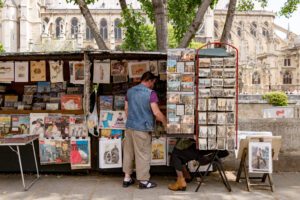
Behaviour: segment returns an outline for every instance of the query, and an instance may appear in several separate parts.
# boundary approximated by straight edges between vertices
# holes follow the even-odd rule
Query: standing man
[[[123,187],[127,187],[135,183],[131,176],[134,167],[133,164],[135,159],[137,180],[139,181],[139,189],[148,189],[158,186],[153,182],[149,182],[150,176],[151,146],[152,133],[150,132],[154,131],[155,118],[163,123],[165,129],[167,123],[166,118],[159,109],[158,104],[158,98],[156,92],[152,90],[156,81],[156,77],[150,72],[145,72],[142,77],[140,84],[128,90],[125,103],[125,111],[127,116],[126,129],[124,143],[124,149],[123,172],[126,174],[123,182]]]

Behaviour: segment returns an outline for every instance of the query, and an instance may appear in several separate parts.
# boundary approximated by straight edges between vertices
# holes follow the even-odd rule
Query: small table
[[[36,156],[34,145],[34,141],[38,139],[40,137],[37,135],[25,135],[27,136],[20,135],[20,137],[16,136],[11,138],[4,138],[0,139],[0,146],[7,146],[14,152],[18,155],[18,159],[20,168],[21,175],[23,187],[26,192],[40,177]],[[32,147],[33,153],[36,169],[36,177],[30,184],[26,186],[24,178],[23,168],[22,163],[20,151],[18,147],[28,145],[29,143]]]

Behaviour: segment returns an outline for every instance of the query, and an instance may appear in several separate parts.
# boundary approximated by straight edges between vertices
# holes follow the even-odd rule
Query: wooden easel
[[[237,159],[241,159],[238,171],[237,173],[236,182],[240,182],[241,178],[246,180],[246,184],[248,191],[251,191],[251,186],[255,186],[271,188],[270,189],[273,193],[274,191],[274,185],[272,175],[271,173],[262,173],[262,177],[251,177],[248,172],[247,160],[248,156],[248,152],[249,142],[268,142],[272,143],[272,159],[274,160],[278,160],[278,156],[281,145],[281,136],[251,136],[241,140],[240,143],[240,147],[238,151]],[[262,182],[258,182],[254,183],[250,182],[251,178],[252,179],[260,180]],[[244,177],[241,176],[243,171],[244,173]],[[268,183],[265,182],[268,177]]]

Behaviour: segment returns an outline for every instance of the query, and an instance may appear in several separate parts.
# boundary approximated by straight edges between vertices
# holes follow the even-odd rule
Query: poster
[[[30,72],[31,80],[32,82],[41,81],[46,81],[46,62],[44,61],[30,61]]]
[[[149,61],[149,71],[155,75],[156,77],[159,73],[158,72],[158,61],[156,60],[154,61]]]
[[[114,139],[100,138],[99,143],[99,167],[100,169],[113,168],[118,168],[122,167],[122,155],[121,138],[117,139]]]
[[[272,173],[272,147],[270,142],[249,142],[249,156],[248,154],[249,160],[249,172],[252,173]]]
[[[46,113],[30,113],[30,134],[35,135],[37,135],[36,134],[40,136],[40,138],[44,137],[45,130],[45,126],[44,119],[49,115]]]
[[[159,138],[153,138],[152,141],[151,158],[151,165],[166,165],[166,160],[167,162],[166,155],[167,157],[166,150],[166,139],[165,137],[161,137]]]
[[[50,79],[51,83],[63,82],[64,81],[63,74],[63,61],[49,61],[50,73]]]
[[[113,96],[102,96],[102,95],[98,98],[100,99],[99,104],[100,110],[113,110]]]
[[[12,126],[12,131],[17,131],[21,133],[19,134],[29,134],[30,122],[30,120],[29,115],[13,115],[11,116]]]
[[[110,83],[110,61],[106,62],[98,60],[94,60],[93,79],[93,83],[97,83],[108,84]]]
[[[113,60],[115,61],[111,61],[111,75],[114,76],[127,76],[128,74],[128,65],[127,61],[119,61]]]
[[[71,169],[86,169],[91,167],[91,156],[90,143],[90,139],[88,138],[86,139],[71,139],[71,150],[70,155]]]
[[[129,77],[132,78],[138,78],[142,77],[142,76],[145,72],[149,71],[149,61],[144,61],[140,62],[130,62],[128,63],[129,73]]]
[[[14,81],[14,63],[12,62],[0,62],[0,82],[8,83]]]
[[[125,129],[126,121],[126,116],[125,111],[100,111],[100,115],[99,126],[100,129]]]
[[[40,139],[39,141],[39,145],[40,161],[41,165],[54,164],[61,164],[70,163],[70,142],[69,140],[59,139]]]
[[[15,82],[28,82],[29,72],[28,66],[29,68],[28,62],[15,62]]]

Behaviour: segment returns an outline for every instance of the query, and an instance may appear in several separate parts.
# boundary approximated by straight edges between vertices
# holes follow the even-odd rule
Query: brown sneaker
[[[168,187],[169,190],[176,191],[185,191],[186,189],[186,183],[184,178],[178,178],[176,182],[172,184],[171,183]]]

